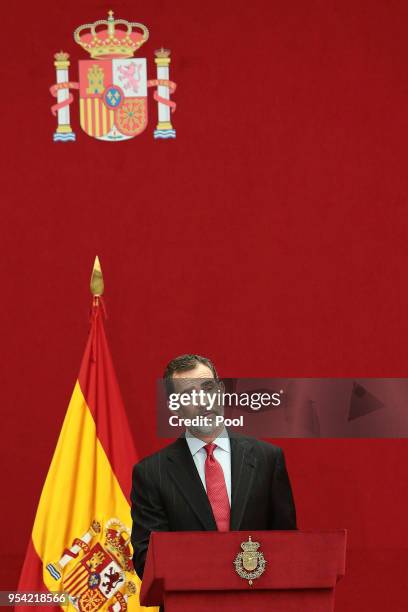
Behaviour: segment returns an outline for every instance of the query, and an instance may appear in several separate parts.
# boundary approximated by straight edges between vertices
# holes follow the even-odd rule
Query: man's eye
[[[203,390],[207,391],[211,391],[215,390],[216,386],[216,384],[212,382],[207,382],[209,383],[204,383],[202,386]]]

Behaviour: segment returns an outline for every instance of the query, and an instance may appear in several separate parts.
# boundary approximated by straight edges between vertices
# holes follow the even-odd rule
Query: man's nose
[[[198,401],[198,406],[200,410],[200,411],[205,412],[210,405],[208,400],[205,396],[205,398],[200,398],[199,396]]]

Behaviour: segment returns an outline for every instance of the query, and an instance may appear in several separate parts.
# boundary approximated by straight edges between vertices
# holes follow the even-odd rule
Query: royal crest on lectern
[[[266,564],[267,563],[262,552],[258,551],[260,544],[259,542],[253,542],[250,535],[248,541],[241,543],[242,552],[238,553],[233,563],[234,563],[236,571],[241,578],[248,580],[249,585],[253,585],[253,580],[259,578],[264,573]]]
[[[158,121],[153,137],[157,139],[175,138],[176,134],[171,122],[171,114],[177,105],[169,98],[176,88],[176,84],[169,80],[170,50],[162,48],[155,51],[155,60],[157,71],[157,79],[147,80],[147,59],[133,56],[149,38],[149,31],[145,25],[120,19],[114,19],[113,11],[109,11],[107,20],[99,20],[92,23],[79,26],[74,32],[74,39],[89,55],[91,59],[79,60],[79,82],[69,81],[69,54],[62,51],[55,54],[56,82],[50,89],[52,95],[57,98],[57,103],[50,109],[59,121],[53,138],[55,142],[75,141],[76,137],[72,129],[70,119],[70,106],[74,99],[70,90],[75,89],[79,90],[79,105],[80,125],[86,134],[96,139],[111,142],[123,141],[133,138],[143,132],[148,124],[148,88],[155,87],[153,97],[157,103]]]
[[[112,612],[122,612],[127,610],[128,598],[137,592],[136,584],[131,580],[135,576],[131,563],[130,530],[116,518],[112,518],[106,522],[103,530],[99,521],[93,521],[89,530],[80,537],[73,540],[71,547],[62,551],[60,560],[46,564],[46,569],[55,581],[55,591],[60,591],[68,594],[69,603],[81,612],[96,612],[104,606]]]

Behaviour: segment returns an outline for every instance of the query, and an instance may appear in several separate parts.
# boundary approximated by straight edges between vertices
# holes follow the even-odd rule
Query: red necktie
[[[207,495],[211,505],[218,531],[229,531],[230,519],[230,506],[226,486],[224,475],[221,465],[213,455],[216,446],[213,442],[204,447],[207,453],[205,465],[205,474]]]

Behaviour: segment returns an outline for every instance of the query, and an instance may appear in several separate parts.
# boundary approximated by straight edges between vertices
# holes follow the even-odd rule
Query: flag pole
[[[130,494],[133,468],[137,457],[105,332],[104,284],[100,262],[97,256],[94,262],[90,284],[93,305],[88,336],[80,368],[62,427],[41,494],[18,586],[19,592],[66,594],[69,609],[95,609],[127,610],[131,612],[140,612],[147,609],[139,605],[140,581],[132,566]],[[95,568],[108,568],[107,563],[113,568],[118,589],[105,590],[102,584],[92,582]],[[26,604],[16,604],[17,612],[29,612]],[[54,408],[50,405],[50,416]],[[85,564],[91,558],[91,565]]]

